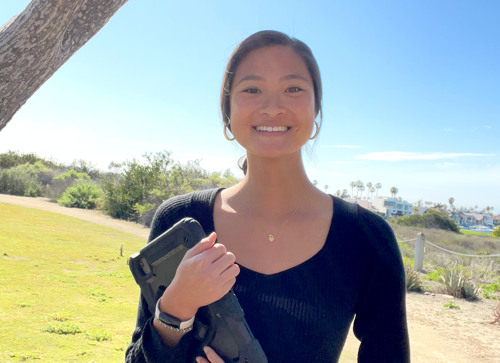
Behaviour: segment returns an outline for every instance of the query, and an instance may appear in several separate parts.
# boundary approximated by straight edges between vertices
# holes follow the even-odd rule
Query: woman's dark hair
[[[229,122],[230,120],[230,99],[232,86],[237,69],[243,60],[247,57],[250,52],[261,48],[280,45],[290,47],[304,62],[309,72],[313,82],[315,101],[315,106],[316,118],[319,114],[319,125],[321,129],[322,115],[322,87],[319,68],[310,48],[303,42],[295,38],[291,38],[287,35],[281,32],[268,30],[255,33],[244,40],[237,46],[228,61],[223,79],[220,98],[220,104],[223,124],[231,130]],[[247,161],[245,156],[239,160],[239,165],[246,176],[247,170]]]

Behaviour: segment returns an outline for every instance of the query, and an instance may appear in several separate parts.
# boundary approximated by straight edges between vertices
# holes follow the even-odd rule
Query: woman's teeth
[[[258,131],[275,132],[280,132],[287,131],[288,127],[286,126],[279,126],[275,127],[265,126],[258,126],[254,128]]]

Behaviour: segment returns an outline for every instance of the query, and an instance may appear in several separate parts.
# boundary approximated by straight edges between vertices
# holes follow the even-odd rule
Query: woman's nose
[[[272,118],[273,118],[279,115],[280,114],[285,113],[285,109],[280,99],[279,95],[278,95],[274,93],[270,93],[264,97],[263,98],[263,102],[259,113],[267,115]]]

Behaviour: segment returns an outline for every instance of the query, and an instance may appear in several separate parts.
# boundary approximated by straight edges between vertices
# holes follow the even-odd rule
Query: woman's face
[[[284,46],[273,46],[259,49],[251,52],[242,62],[236,72],[231,91],[230,107],[231,111],[230,118],[232,133],[240,145],[246,149],[248,154],[253,154],[265,157],[278,157],[296,152],[308,141],[311,136],[315,118],[315,108],[314,89],[312,79],[304,62],[291,48]]]

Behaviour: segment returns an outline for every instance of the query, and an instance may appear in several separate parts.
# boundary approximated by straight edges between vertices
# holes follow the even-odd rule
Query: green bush
[[[22,165],[5,170],[0,170],[0,193],[22,196],[37,197],[43,195],[43,186],[38,181],[36,176],[31,175]]]
[[[104,175],[101,184],[104,194],[103,212],[115,218],[137,221],[149,226],[156,210],[163,201],[174,196],[198,190],[216,187],[227,187],[239,182],[229,171],[210,173],[205,170],[199,165],[199,161],[190,161],[185,164],[181,164],[171,159],[171,152],[163,151],[154,154],[150,153],[143,154],[143,161],[135,159],[120,164],[112,162],[109,167],[111,172]]]
[[[0,154],[0,169],[7,169],[15,167],[19,165],[30,164],[35,164],[36,162],[40,162],[44,165],[48,167],[54,169],[59,167],[54,161],[46,159],[40,157],[34,153],[28,153],[24,154],[17,151],[10,151]]]
[[[447,217],[447,215],[443,213],[436,210],[431,209],[426,213],[422,215],[418,214],[414,214],[409,216],[402,216],[396,219],[394,222],[399,225],[406,226],[410,226],[426,228],[433,228],[447,230],[452,231],[458,233],[460,232],[459,228],[453,220]]]
[[[53,178],[55,180],[65,181],[70,180],[89,180],[90,178],[88,174],[83,172],[79,172],[74,169],[71,169]]]
[[[99,198],[102,196],[102,191],[97,185],[89,183],[83,183],[77,185],[73,187],[68,188],[57,201],[57,203],[63,206],[76,208],[95,209],[98,203]]]
[[[500,226],[497,226],[493,231],[493,236],[496,237],[500,237]]]

